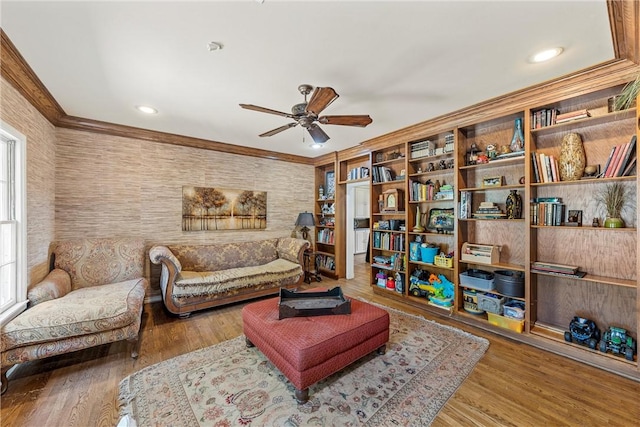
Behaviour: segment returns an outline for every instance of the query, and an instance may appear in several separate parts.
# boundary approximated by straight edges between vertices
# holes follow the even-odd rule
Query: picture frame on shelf
[[[567,220],[565,224],[567,226],[582,226],[582,211],[580,210],[568,210],[567,215]]]
[[[482,188],[500,187],[502,186],[503,178],[502,176],[492,176],[490,177],[484,177],[482,181]]]

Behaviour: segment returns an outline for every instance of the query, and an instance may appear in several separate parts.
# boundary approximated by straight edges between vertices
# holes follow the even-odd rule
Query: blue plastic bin
[[[422,262],[433,264],[434,264],[434,260],[435,256],[439,253],[439,248],[423,247],[420,248]]]

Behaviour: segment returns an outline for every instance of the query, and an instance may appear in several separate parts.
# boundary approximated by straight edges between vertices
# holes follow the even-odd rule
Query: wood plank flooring
[[[459,328],[490,340],[490,346],[486,354],[436,418],[433,426],[605,426],[637,426],[640,422],[640,383],[499,336],[443,317],[429,315],[416,308],[373,294],[368,282],[368,264],[356,264],[356,280],[325,280],[319,285],[330,286],[340,285],[349,296],[363,298]],[[241,314],[242,303],[197,313],[185,320],[167,316],[160,302],[145,306],[139,359],[134,360],[129,357],[125,343],[116,343],[18,366],[9,376],[9,389],[1,398],[0,425],[5,426],[115,426],[118,421],[117,399],[119,382],[128,375],[149,365],[238,336],[242,333]]]

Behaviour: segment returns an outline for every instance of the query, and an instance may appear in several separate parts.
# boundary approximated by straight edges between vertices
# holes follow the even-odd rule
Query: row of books
[[[580,109],[582,110],[577,110],[561,114],[559,113],[556,115],[555,124],[558,124],[570,121],[586,118],[591,116],[590,112],[586,109]]]
[[[472,216],[472,192],[466,191],[462,191],[460,195],[459,218],[462,219],[470,219]]]
[[[373,236],[373,248],[376,249],[391,250],[400,251],[404,251],[405,243],[405,235],[401,233],[391,233],[376,231],[374,231]]]
[[[566,265],[550,263],[536,261],[531,263],[531,271],[535,273],[539,273],[578,278],[584,277],[587,273],[579,271],[579,267],[575,266]]]
[[[403,254],[395,254],[388,257],[379,255],[374,257],[374,261],[371,267],[379,268],[385,270],[393,270],[401,272],[405,271],[406,267],[406,256]]]
[[[328,270],[335,271],[335,261],[334,257],[327,255],[317,255],[316,257],[316,261],[318,268]]]
[[[537,129],[574,120],[590,117],[591,115],[587,109],[583,109],[564,113],[560,113],[556,108],[545,108],[531,112],[531,129]]]
[[[628,176],[633,169],[636,163],[636,135],[633,135],[630,142],[613,147],[611,151],[602,174],[602,177],[613,177]]]
[[[531,112],[531,129],[538,129],[543,127],[550,126],[555,124],[557,115],[560,112],[556,109],[548,108]]]
[[[555,198],[535,198],[531,200],[530,207],[530,216],[532,225],[551,226],[560,226],[564,223],[565,206],[562,202],[562,198]]]
[[[536,183],[559,182],[560,180],[558,161],[553,155],[548,155],[541,153],[531,152],[532,162],[532,167],[534,174],[534,179]]]
[[[409,180],[409,186],[410,190],[409,197],[409,201],[420,201],[443,200],[454,200],[454,195],[453,186],[449,185],[443,185],[439,187],[439,191],[435,191],[436,185],[428,180],[426,183],[421,183],[417,181]]]
[[[391,169],[387,167],[383,166],[374,166],[372,169],[373,183],[388,182],[396,180],[400,180],[404,177],[401,176],[395,177],[395,172]]]
[[[411,145],[410,159],[414,159],[422,157],[433,156],[435,155],[435,147],[436,149],[435,143],[429,140],[418,142]]]
[[[369,168],[365,167],[357,167],[357,168],[350,169],[348,173],[347,180],[355,180],[369,177]]]
[[[318,231],[318,236],[317,241],[318,243],[329,244],[335,244],[334,235],[334,231],[330,229],[322,229]]]

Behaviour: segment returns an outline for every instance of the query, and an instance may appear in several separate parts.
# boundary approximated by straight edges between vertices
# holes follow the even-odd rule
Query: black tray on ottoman
[[[328,291],[312,292],[295,292],[284,289],[280,289],[279,313],[279,319],[294,317],[301,317],[327,315],[346,314],[351,314],[351,301],[345,298],[340,287],[336,287]]]

